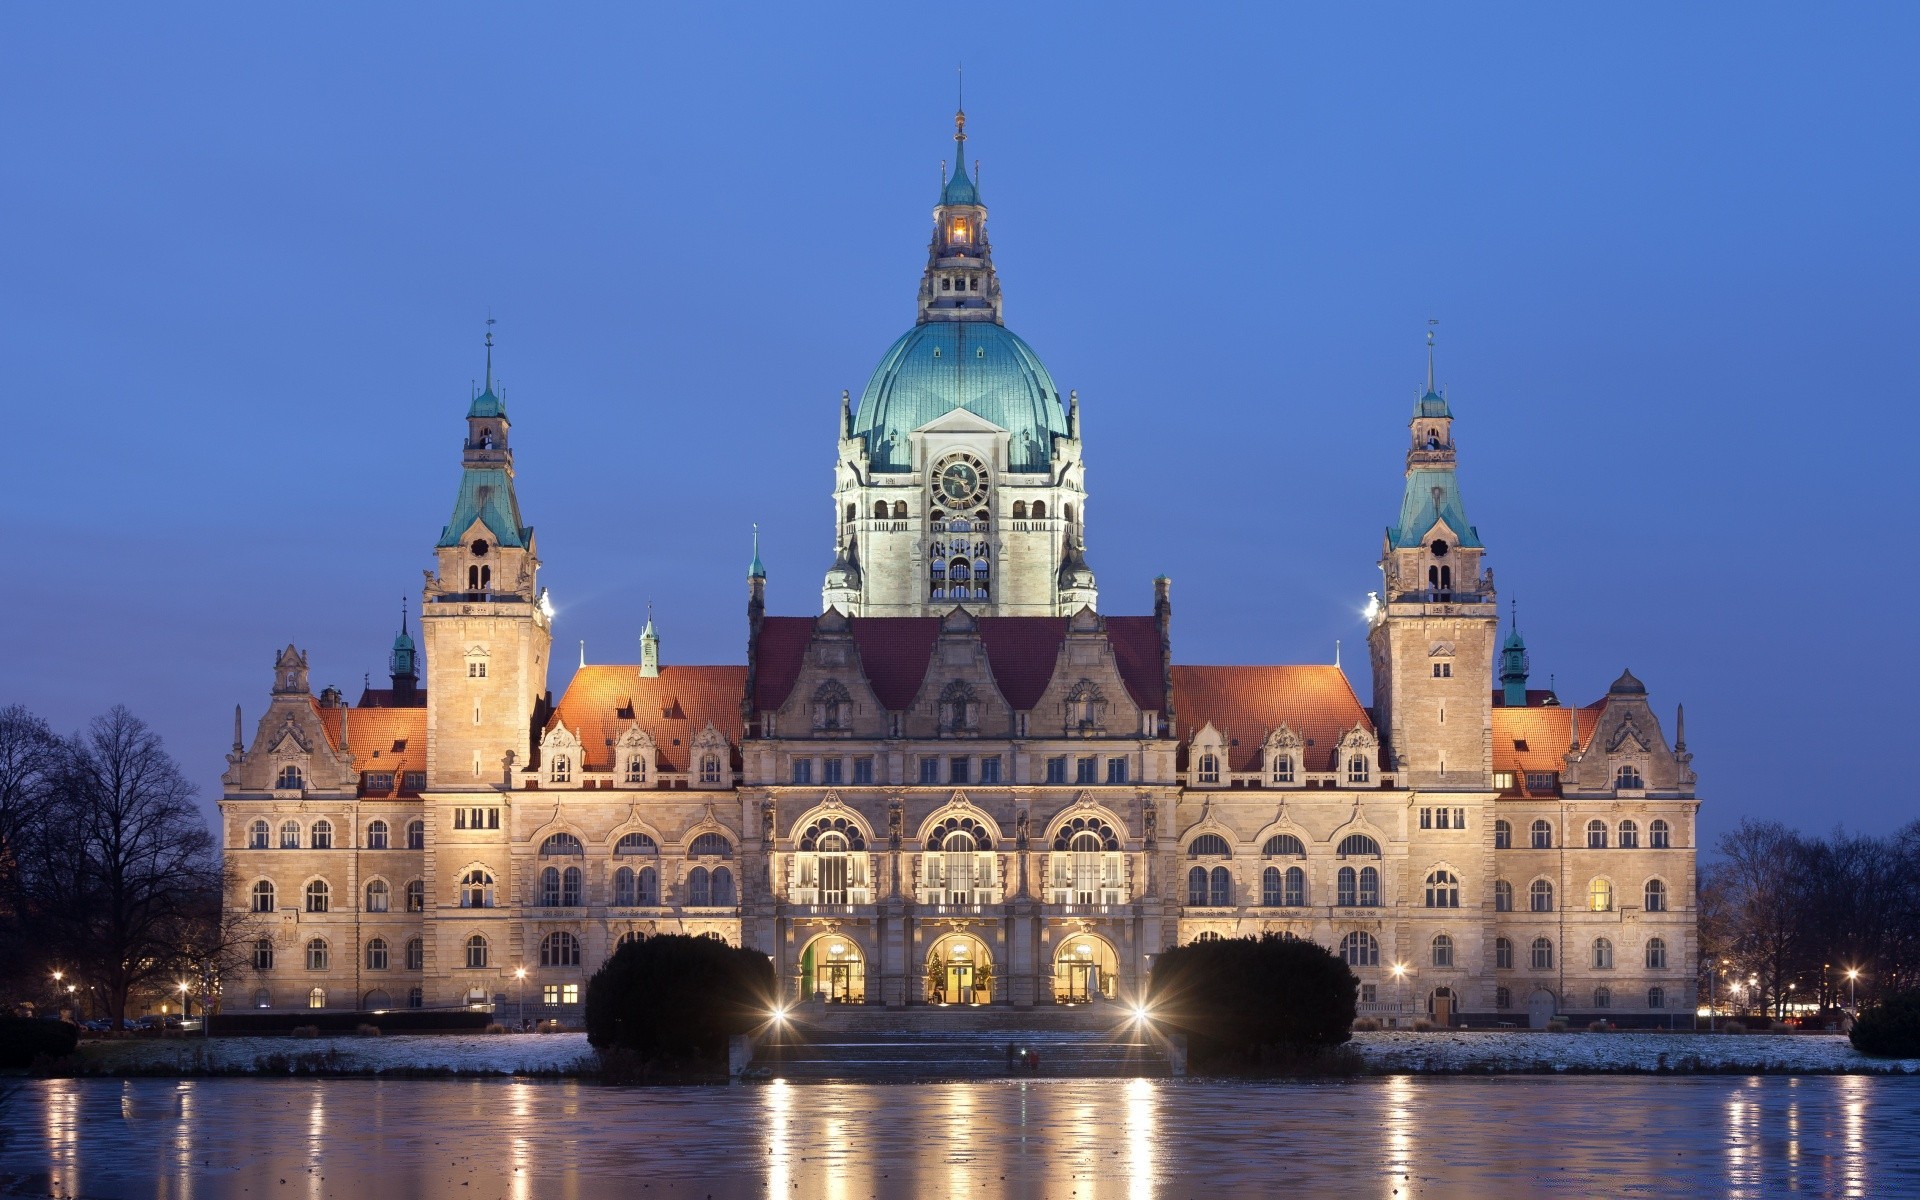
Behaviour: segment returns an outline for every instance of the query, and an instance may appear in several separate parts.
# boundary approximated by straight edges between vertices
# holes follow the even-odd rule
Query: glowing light
[[[1845,973],[1846,977],[1849,981],[1853,981],[1857,980],[1860,974],[1859,969],[1848,969]]]
[[[1363,618],[1370,624],[1378,620],[1383,615],[1383,609],[1377,592],[1369,591],[1368,600],[1363,610]]]
[[[1149,1020],[1151,1013],[1148,1007],[1144,1004],[1135,1004],[1132,1009],[1132,1019],[1137,1023],[1144,1023]]]
[[[771,1017],[776,1022],[783,1023],[787,1018],[787,1009],[782,1005],[777,1005],[771,1009]]]
[[[542,615],[550,619],[556,614],[548,589],[542,588],[539,596],[538,605]]]
[[[524,980],[528,973],[525,967],[517,967],[514,973],[516,980]]]
[[[1405,963],[1395,962],[1391,968],[1392,973],[1396,979],[1402,977],[1406,974],[1408,969]]]

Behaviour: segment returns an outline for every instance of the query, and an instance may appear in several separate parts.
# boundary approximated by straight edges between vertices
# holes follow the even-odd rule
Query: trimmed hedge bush
[[[245,1011],[217,1014],[211,1020],[210,1033],[215,1036],[287,1034],[300,1027],[312,1026],[324,1033],[356,1033],[365,1025],[377,1026],[384,1034],[424,1032],[480,1032],[495,1018],[486,1012],[469,1010],[422,1010],[390,1010],[378,1013],[343,1011],[304,1010],[283,1012]]]
[[[0,1068],[16,1069],[29,1067],[38,1057],[63,1058],[75,1052],[80,1032],[78,1026],[64,1021],[32,1018],[0,1017]]]
[[[674,934],[655,936],[621,945],[589,981],[584,1011],[589,1043],[602,1052],[626,1055],[642,1070],[725,1071],[730,1038],[764,1026],[778,995],[776,975],[766,954],[733,947],[717,938]]]
[[[1876,1057],[1905,1058],[1920,1058],[1920,991],[1905,991],[1890,995],[1863,1011],[1849,1033],[1852,1045],[1862,1053]]]
[[[1198,1069],[1287,1065],[1318,1056],[1348,1041],[1355,1018],[1359,982],[1345,962],[1314,942],[1268,936],[1200,941],[1158,954],[1150,977],[1147,1005],[1154,1018],[1187,1034],[1190,1062]]]

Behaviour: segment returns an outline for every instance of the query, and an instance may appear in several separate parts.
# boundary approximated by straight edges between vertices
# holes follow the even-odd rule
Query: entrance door
[[[852,968],[849,964],[837,962],[828,964],[820,969],[823,976],[825,997],[828,1003],[848,1003],[853,999],[852,990]]]
[[[1449,988],[1442,987],[1435,990],[1431,1003],[1433,1016],[1435,1024],[1443,1028],[1451,1027],[1452,1022],[1454,998]]]
[[[1543,989],[1533,993],[1529,1000],[1528,1007],[1529,1027],[1533,1029],[1545,1029],[1549,1021],[1554,1017],[1557,1005],[1553,994]]]
[[[1100,992],[1100,970],[1098,965],[1091,962],[1070,961],[1064,964],[1067,977],[1067,1001],[1074,1003],[1087,1002]]]
[[[949,1004],[970,1004],[974,1002],[973,989],[973,965],[969,963],[958,963],[947,966],[946,997]]]

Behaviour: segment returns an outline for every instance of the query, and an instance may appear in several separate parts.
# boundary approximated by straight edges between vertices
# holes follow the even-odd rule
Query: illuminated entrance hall
[[[1057,1003],[1085,1003],[1095,999],[1116,1000],[1119,974],[1118,958],[1111,944],[1092,934],[1079,934],[1062,943],[1055,957],[1053,997]]]
[[[994,976],[991,956],[985,944],[978,938],[965,934],[955,934],[939,940],[929,953],[926,963],[926,1000],[934,1004],[962,1005],[991,1003]]]
[[[817,939],[808,945],[801,958],[801,995],[832,1004],[860,1004],[866,1001],[866,964],[857,944],[844,937],[830,936]]]

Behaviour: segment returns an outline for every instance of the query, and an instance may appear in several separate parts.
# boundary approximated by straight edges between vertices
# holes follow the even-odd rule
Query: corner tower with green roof
[[[956,166],[946,175],[935,207],[929,254],[916,302],[916,323],[885,352],[855,404],[842,398],[834,495],[835,543],[823,591],[823,608],[867,617],[937,615],[961,606],[978,615],[1066,615],[1097,604],[1097,587],[1085,560],[1085,482],[1076,397],[1064,397],[1034,349],[1004,326],[1001,286],[994,265],[977,171],[966,168],[966,114],[958,112],[955,126]]]
[[[529,732],[545,713],[551,634],[550,607],[538,582],[539,563],[533,528],[523,522],[517,498],[507,410],[491,372],[492,334],[488,332],[486,384],[468,406],[460,476],[451,516],[435,543],[436,570],[426,575],[420,621],[428,684],[429,774],[433,790],[507,788],[514,774],[527,768]]]
[[[1427,382],[1413,408],[1403,490],[1397,521],[1386,529],[1380,565],[1384,588],[1371,616],[1369,635],[1376,725],[1385,741],[1382,757],[1405,786],[1434,791],[1480,791],[1491,784],[1493,667],[1498,616],[1492,573],[1481,568],[1484,545],[1465,513],[1456,475],[1457,461],[1449,403],[1433,381],[1432,337],[1429,333]]]

